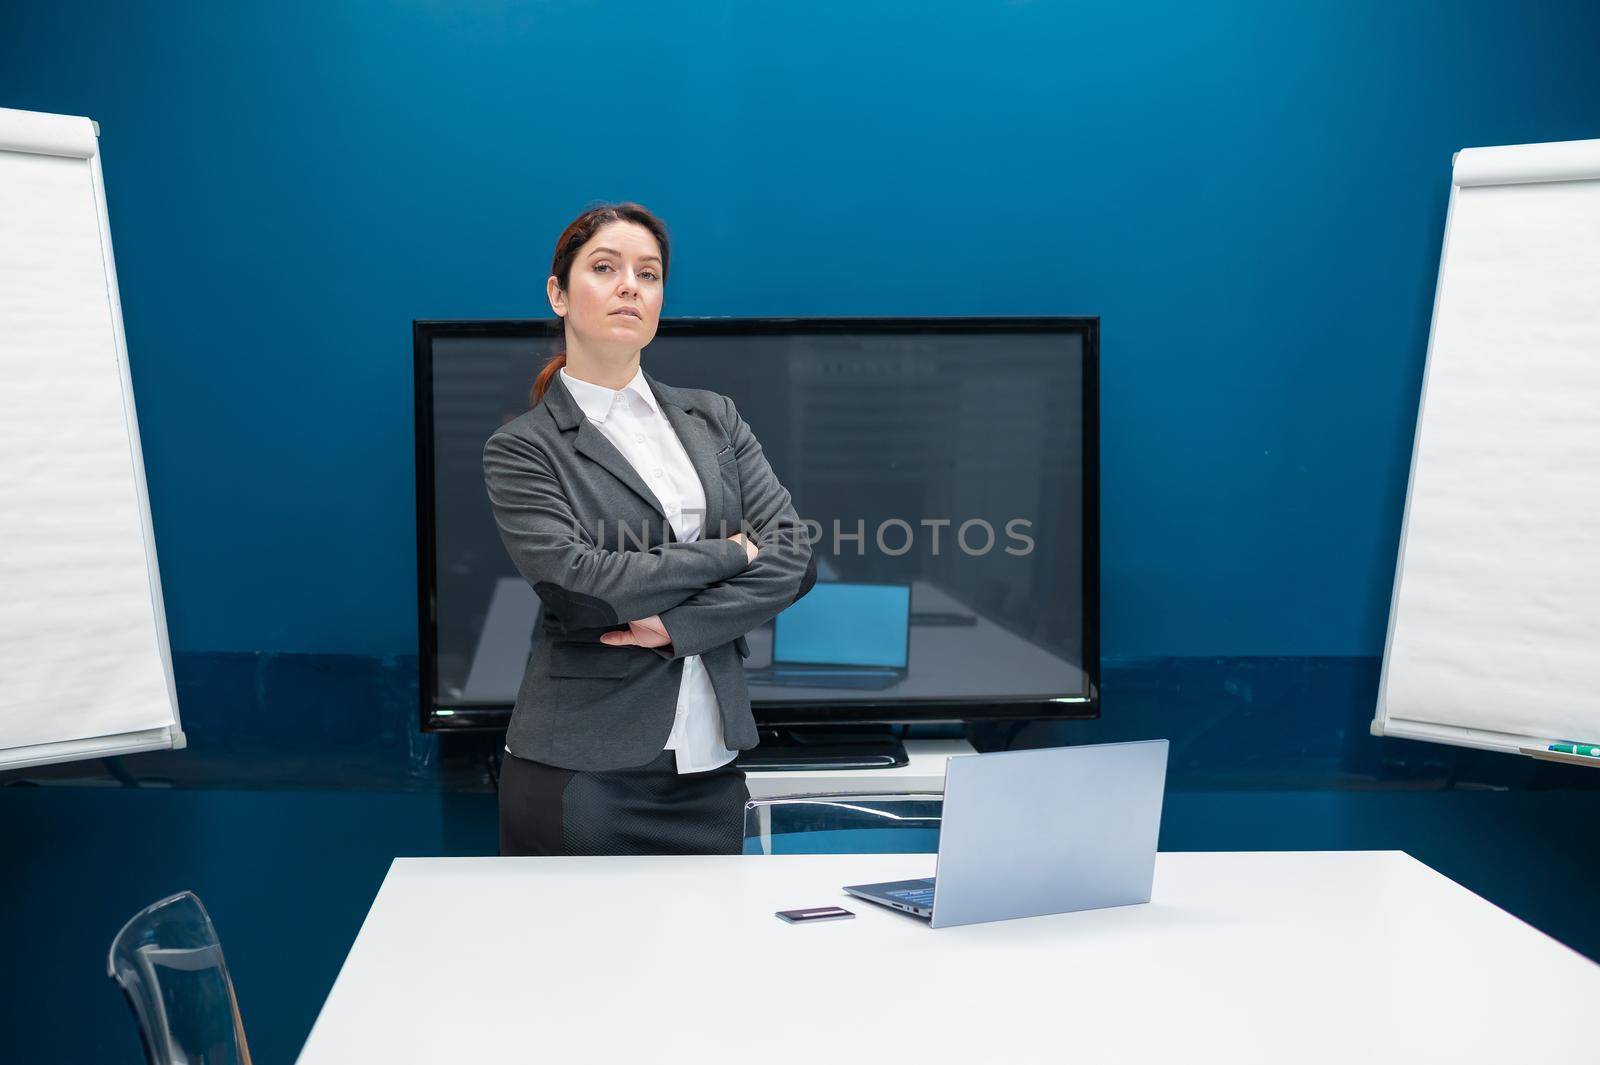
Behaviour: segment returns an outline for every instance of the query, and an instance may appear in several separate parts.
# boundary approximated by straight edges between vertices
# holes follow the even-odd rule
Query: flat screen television
[[[926,318],[684,318],[664,320],[642,357],[645,370],[663,383],[726,393],[752,428],[808,531],[819,570],[811,592],[747,638],[749,685],[757,725],[776,728],[1099,716],[1099,541],[1098,318],[1087,317]],[[481,475],[483,443],[498,427],[527,411],[532,378],[563,342],[561,320],[418,321],[414,324],[421,720],[424,731],[504,729],[539,629],[541,601],[514,567],[500,539]]]

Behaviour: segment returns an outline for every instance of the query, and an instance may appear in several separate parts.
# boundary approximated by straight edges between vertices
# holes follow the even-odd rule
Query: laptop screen
[[[775,663],[871,666],[903,668],[907,667],[910,608],[910,585],[900,584],[817,582],[809,593],[780,613],[775,620],[773,659]]]

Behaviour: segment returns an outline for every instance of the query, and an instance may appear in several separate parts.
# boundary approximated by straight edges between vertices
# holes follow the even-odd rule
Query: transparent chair
[[[936,853],[943,797],[939,792],[873,793],[778,796],[751,799],[746,805],[744,854],[822,853]]]
[[[107,957],[108,975],[119,984],[138,1022],[149,1065],[250,1065],[250,1057],[235,994],[214,926],[199,898],[191,892],[182,892],[151,905],[130,919],[114,938]]]

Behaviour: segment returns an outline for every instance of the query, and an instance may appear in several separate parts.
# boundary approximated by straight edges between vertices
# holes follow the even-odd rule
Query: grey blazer
[[[758,744],[742,660],[750,653],[744,636],[808,592],[815,581],[815,560],[789,496],[764,457],[763,449],[728,397],[708,391],[667,386],[644,374],[703,484],[707,511],[701,540],[678,542],[661,505],[629,463],[582,411],[557,374],[539,405],[492,433],[482,453],[485,483],[502,539],[515,565],[543,601],[543,633],[526,668],[508,730],[507,747],[518,756],[570,769],[600,770],[643,765],[661,752],[672,728],[685,655],[700,654],[719,704],[726,747],[746,750]],[[599,643],[600,634],[658,614],[673,642],[663,648],[614,647]],[[760,546],[754,562],[729,535],[742,529]]]

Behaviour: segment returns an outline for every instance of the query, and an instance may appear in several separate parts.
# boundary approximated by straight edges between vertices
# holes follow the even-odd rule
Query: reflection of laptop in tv
[[[958,756],[948,759],[935,878],[844,886],[851,895],[930,920],[934,928],[1149,902],[1151,895],[1169,746],[1165,739]]]
[[[907,583],[819,582],[804,596],[775,617],[771,666],[749,671],[749,681],[755,684],[878,690],[894,686],[908,675],[911,588]]]

